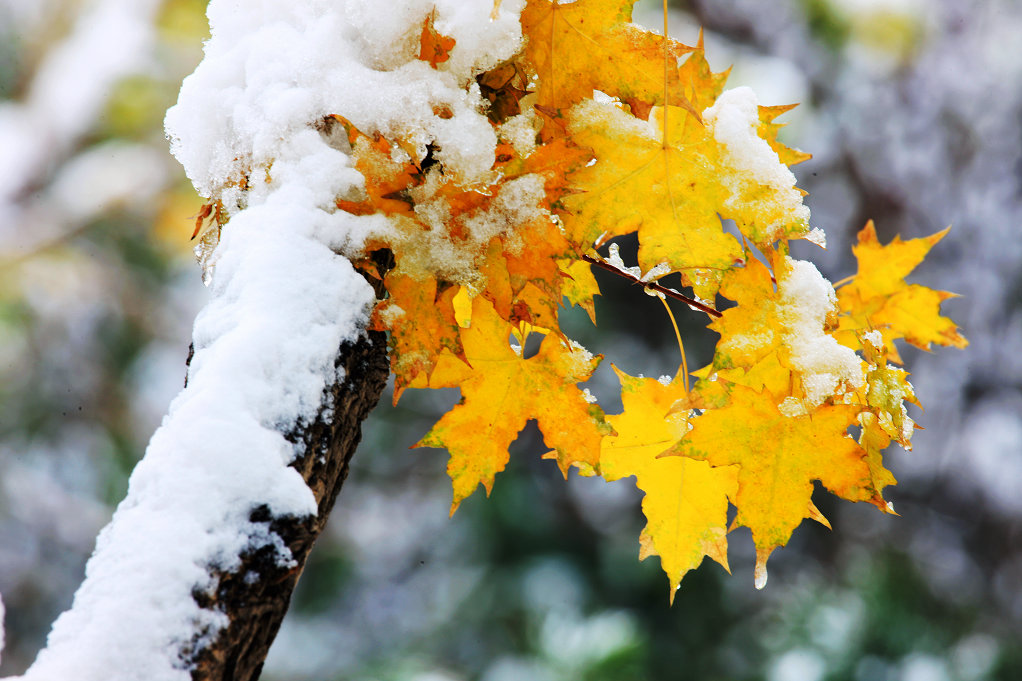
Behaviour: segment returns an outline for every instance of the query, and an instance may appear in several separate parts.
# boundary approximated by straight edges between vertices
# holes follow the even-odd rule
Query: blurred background
[[[692,44],[703,26],[709,61],[716,71],[734,65],[729,86],[752,85],[764,104],[803,103],[787,116],[786,142],[815,155],[794,169],[818,225],[828,232],[828,251],[806,244],[795,255],[813,260],[832,281],[855,272],[850,245],[867,218],[875,218],[882,241],[923,236],[953,225],[912,281],[962,294],[943,306],[972,342],[966,351],[902,352],[926,411],[911,414],[921,424],[912,453],[893,447],[886,458],[900,485],[887,491],[901,517],[815,495],[835,531],[808,522],[771,558],[768,588],[754,591],[752,543],[746,529],[732,534],[731,577],[711,563],[686,576],[672,608],[657,558],[637,562],[640,496],[632,482],[560,477],[531,425],[520,437],[489,501],[477,493],[450,519],[445,452],[408,449],[458,396],[409,390],[395,409],[387,393],[371,419],[327,531],[316,548],[262,677],[268,681],[350,679],[361,681],[562,680],[969,681],[1022,680],[1022,335],[1022,2],[1007,0],[683,0],[672,3],[670,35]],[[96,535],[125,491],[127,477],[182,381],[192,318],[207,298],[187,240],[200,202],[167,150],[161,121],[183,78],[198,62],[206,29],[203,0],[0,0],[0,592],[6,605],[6,643],[0,675],[18,674],[32,661],[55,617],[69,605]],[[679,364],[677,347],[660,303],[603,278],[598,332],[578,310],[567,312],[572,335],[631,374],[672,374]],[[709,361],[713,340],[700,316],[677,309],[693,367]],[[659,2],[641,0],[635,20],[660,27]],[[594,393],[612,395],[617,382],[607,362],[596,375]]]

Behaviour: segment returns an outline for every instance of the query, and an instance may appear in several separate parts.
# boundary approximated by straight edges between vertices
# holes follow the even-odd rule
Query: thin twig
[[[695,309],[702,311],[714,317],[720,318],[723,314],[712,307],[697,301],[669,288],[663,286],[653,281],[645,282],[634,276],[600,259],[587,255],[581,255],[583,260],[627,279],[643,287],[680,301]]]

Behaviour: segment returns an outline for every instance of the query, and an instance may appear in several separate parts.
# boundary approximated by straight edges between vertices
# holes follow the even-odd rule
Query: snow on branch
[[[363,181],[341,146],[318,131],[315,124],[329,114],[341,115],[366,130],[398,132],[417,142],[424,156],[429,143],[442,150],[446,167],[468,179],[491,166],[496,140],[486,120],[474,75],[510,56],[518,48],[520,2],[505,2],[493,20],[491,0],[414,0],[382,10],[376,1],[269,0],[241,3],[213,0],[207,9],[212,30],[203,61],[183,85],[178,103],[166,116],[172,149],[202,196],[221,203],[229,219],[216,250],[210,302],[196,319],[187,387],[177,396],[131,477],[128,494],[101,535],[71,609],[57,619],[45,648],[23,679],[179,681],[190,678],[190,658],[228,624],[229,613],[197,604],[217,588],[215,574],[238,569],[242,553],[273,548],[278,564],[286,568],[294,558],[267,523],[252,519],[254,509],[268,509],[273,517],[316,515],[316,498],[291,464],[298,452],[284,434],[313,419],[324,404],[324,391],[338,380],[335,362],[340,346],[363,335],[375,293],[344,256],[357,253],[366,234],[387,229],[385,219],[337,212],[334,201]],[[436,6],[435,23],[458,44],[439,70],[415,59],[422,23]]]
[[[355,335],[373,297],[370,289],[345,260],[294,227],[314,217],[261,205],[238,215],[225,239],[213,299],[197,319],[194,332],[195,352],[187,387],[175,400],[131,478],[128,495],[101,534],[72,608],[56,621],[47,646],[26,676],[30,679],[109,679],[112,670],[132,670],[129,679],[189,679],[179,660],[180,651],[225,626],[227,614],[199,608],[192,592],[214,589],[210,569],[232,570],[242,552],[277,542],[265,523],[250,522],[251,510],[265,503],[275,515],[308,515],[317,512],[313,496],[298,473],[287,465],[295,453],[280,429],[314,413],[334,376],[333,359],[341,342]],[[292,557],[282,550],[277,559],[286,564]]]

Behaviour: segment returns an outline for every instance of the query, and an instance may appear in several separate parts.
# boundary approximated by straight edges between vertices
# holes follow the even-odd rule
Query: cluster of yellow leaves
[[[454,509],[481,484],[489,492],[508,459],[508,447],[528,421],[534,418],[563,473],[571,466],[611,481],[633,475],[644,496],[642,507],[648,522],[640,538],[640,557],[658,555],[674,591],[684,574],[708,556],[727,568],[727,533],[736,526],[750,527],[757,549],[757,585],[764,584],[766,559],[806,517],[827,523],[811,500],[815,480],[840,497],[889,509],[881,491],[895,480],[882,464],[881,452],[892,440],[909,447],[913,425],[903,405],[916,399],[892,342],[899,337],[918,345],[964,345],[952,322],[939,316],[939,303],[949,295],[903,282],[940,236],[880,246],[870,224],[855,250],[861,270],[814,314],[800,310],[794,263],[786,256],[788,239],[807,237],[810,227],[786,200],[738,165],[702,116],[722,95],[726,74],[710,71],[701,44],[688,47],[630,24],[631,0],[582,0],[571,3],[529,0],[521,16],[526,45],[519,56],[477,78],[496,129],[516,116],[532,121],[536,146],[502,143],[496,149],[490,186],[461,186],[434,164],[393,161],[401,141],[365,135],[345,122],[357,168],[366,176],[366,195],[337,203],[354,213],[382,212],[397,220],[401,237],[367,247],[392,251],[396,267],[380,276],[389,294],[374,314],[374,328],[390,331],[396,402],[405,387],[460,387],[463,399],[417,444],[449,450]],[[668,382],[621,373],[623,414],[607,416],[580,387],[601,361],[565,337],[557,325],[561,301],[584,306],[595,322],[594,296],[599,292],[585,259],[612,238],[637,232],[640,270],[677,274],[699,300],[730,299],[736,304],[712,318],[710,327],[721,335],[714,358],[691,389],[682,371]],[[491,211],[505,187],[524,178],[542,179],[538,210],[519,223],[513,215],[486,239],[474,238],[470,224]],[[776,117],[791,107],[760,107],[756,132],[785,166],[808,157],[777,142]],[[455,45],[425,21],[420,57],[439,69]],[[466,267],[456,271],[429,255],[439,237]],[[803,356],[802,342],[840,358],[837,368]],[[523,359],[521,348],[530,332],[544,335],[538,355]],[[443,204],[444,228],[430,223],[424,205]],[[721,218],[734,219],[743,241],[722,230]]]
[[[869,224],[855,249],[860,271],[836,292],[813,268],[788,257],[787,241],[810,235],[796,188],[765,183],[717,137],[707,111],[720,100],[727,74],[711,72],[700,44],[690,47],[631,25],[632,0],[527,1],[521,17],[525,43],[519,55],[476,78],[499,141],[487,182],[467,183],[445,168],[432,147],[424,157],[408,140],[362,131],[338,116],[326,123],[344,126],[355,166],[366,179],[361,194],[338,197],[337,208],[359,215],[386,214],[393,228],[388,236],[369,240],[360,266],[389,292],[373,313],[372,327],[389,332],[396,403],[405,389],[458,387],[462,398],[417,444],[448,449],[454,491],[452,511],[481,484],[488,492],[508,461],[508,447],[529,420],[535,420],[564,475],[571,468],[612,481],[633,475],[644,496],[640,557],[659,555],[673,592],[683,576],[709,556],[727,569],[727,534],[737,526],[750,527],[757,550],[756,585],[764,584],[766,559],[806,517],[827,523],[811,500],[815,480],[843,499],[869,502],[890,511],[881,491],[895,480],[882,464],[881,452],[892,440],[909,447],[913,424],[903,405],[916,400],[893,344],[899,337],[922,347],[967,344],[938,308],[949,295],[903,281],[942,235],[881,245]],[[609,239],[637,232],[639,267],[662,276],[676,273],[699,301],[730,300],[735,304],[711,315],[710,328],[721,335],[714,358],[691,387],[683,369],[671,381],[632,377],[615,368],[622,385],[623,413],[608,416],[580,386],[601,362],[563,334],[557,318],[564,301],[584,308],[595,322],[594,297],[600,293],[589,266]],[[791,107],[761,107],[751,129],[781,168],[808,157],[779,143],[777,117]],[[437,31],[430,15],[422,25],[418,58],[441,70],[457,44]],[[537,355],[525,358],[522,350],[530,333],[544,336]],[[532,131],[526,144],[504,132],[513,125]],[[742,238],[722,230],[722,219],[734,219]],[[451,118],[441,106],[434,115]]]

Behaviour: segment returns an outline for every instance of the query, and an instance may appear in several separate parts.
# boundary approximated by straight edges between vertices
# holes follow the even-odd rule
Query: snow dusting
[[[340,345],[362,335],[375,296],[345,256],[358,251],[367,236],[391,228],[380,216],[356,216],[335,210],[335,199],[359,188],[362,182],[343,145],[320,131],[319,123],[331,113],[343,116],[364,131],[399,136],[422,158],[431,143],[446,172],[465,183],[487,180],[498,136],[484,114],[474,75],[511,56],[520,46],[519,1],[506,0],[494,20],[492,0],[411,0],[383,8],[371,0],[212,1],[207,9],[212,31],[203,62],[183,84],[178,104],[168,112],[166,124],[172,150],[203,197],[222,200],[230,218],[216,250],[210,302],[197,318],[187,387],[176,398],[131,477],[128,494],[100,536],[72,607],[55,622],[47,644],[24,679],[185,681],[191,677],[181,651],[214,635],[228,621],[225,613],[199,608],[191,594],[214,589],[210,569],[237,570],[242,551],[273,546],[282,565],[292,565],[291,555],[265,523],[250,521],[252,510],[266,505],[274,516],[315,514],[314,496],[290,464],[297,453],[282,433],[314,416],[324,401],[324,390],[338,378],[333,362]],[[450,60],[436,68],[415,59],[423,21],[433,10],[436,29],[457,39]],[[525,178],[505,189],[495,203],[496,212],[538,211],[536,180]],[[531,123],[524,119],[505,134],[518,139]],[[472,225],[485,239],[493,224]],[[588,358],[573,348],[580,364]]]
[[[610,265],[618,270],[635,279],[641,280],[642,274],[641,269],[637,266],[626,266],[619,253],[619,247],[617,243],[611,243],[608,248],[608,255],[605,261]]]
[[[825,249],[827,244],[825,231],[819,227],[815,227],[808,232],[803,238]]]
[[[586,379],[592,371],[596,357],[582,345],[568,338],[566,343],[562,340],[562,345],[568,350],[560,359],[560,368],[564,377],[569,381],[579,382]]]
[[[803,401],[792,396],[786,396],[778,406],[778,411],[788,418],[794,418],[808,414]]]
[[[672,268],[670,264],[666,262],[661,262],[652,268],[639,279],[642,283],[653,282],[671,272]]]
[[[830,282],[823,277],[812,263],[786,257],[783,267],[779,268],[778,279],[779,303],[777,309],[779,319],[785,327],[783,342],[788,352],[791,366],[801,372],[806,401],[812,406],[819,405],[828,397],[834,394],[843,380],[857,389],[865,383],[861,359],[851,349],[841,345],[823,330],[827,316],[836,311],[836,296]]]
[[[509,118],[499,127],[499,135],[501,139],[511,144],[520,156],[525,157],[534,152],[537,147],[536,138],[537,128],[542,124],[532,108],[520,114]]]
[[[881,351],[885,346],[882,333],[878,330],[873,329],[867,332],[863,335],[865,340],[869,342],[873,346],[876,351]]]
[[[731,176],[722,178],[729,186],[732,193],[724,206],[736,211],[777,215],[777,223],[766,227],[779,233],[786,224],[799,223],[808,226],[810,215],[809,208],[803,204],[801,192],[797,189],[795,176],[781,161],[767,141],[758,136],[757,129],[760,123],[758,99],[753,90],[746,86],[724,91],[710,108],[703,110],[703,119],[721,148],[723,158],[738,172]],[[811,240],[818,244],[823,232],[810,232]],[[768,190],[764,195],[763,186]]]

